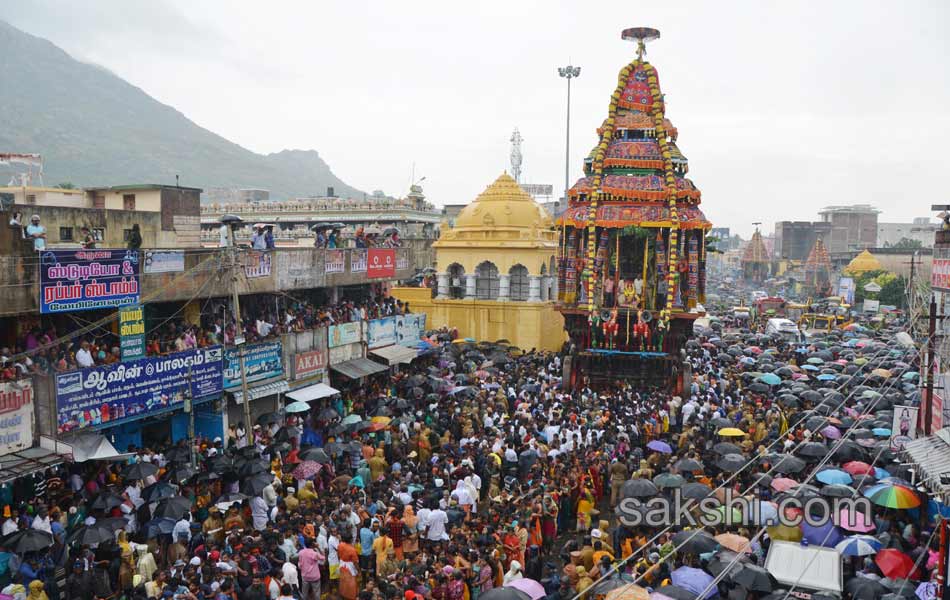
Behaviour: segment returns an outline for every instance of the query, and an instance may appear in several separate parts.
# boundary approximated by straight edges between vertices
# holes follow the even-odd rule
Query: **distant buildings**
[[[935,233],[941,227],[927,217],[913,218],[913,223],[878,223],[877,238],[877,245],[881,247],[891,247],[900,245],[904,239],[920,243],[921,247],[932,247],[934,243]]]
[[[831,206],[823,208],[819,213],[821,222],[831,224],[830,238],[822,239],[829,252],[833,254],[873,247],[877,245],[878,216],[881,211],[869,205],[851,205],[847,206]]]

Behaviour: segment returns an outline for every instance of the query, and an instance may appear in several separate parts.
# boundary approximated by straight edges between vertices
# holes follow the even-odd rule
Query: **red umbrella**
[[[789,478],[780,477],[773,480],[770,485],[772,489],[778,492],[784,492],[800,484],[798,482]]]
[[[906,554],[895,549],[885,549],[880,551],[876,554],[874,559],[884,575],[892,579],[905,578],[918,579],[914,561]]]
[[[843,470],[852,475],[874,475],[875,473],[874,467],[864,462],[858,461],[849,461],[842,466]]]

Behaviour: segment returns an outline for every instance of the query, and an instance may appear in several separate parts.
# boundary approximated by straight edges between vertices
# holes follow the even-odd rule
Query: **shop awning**
[[[393,345],[371,350],[371,354],[384,359],[391,365],[403,363],[407,364],[417,357],[417,350],[405,346],[397,345]]]
[[[341,393],[336,389],[323,383],[319,383],[312,385],[293,390],[285,395],[295,401],[309,402],[315,400],[335,395]]]
[[[64,462],[66,458],[63,453],[56,450],[56,441],[41,435],[40,446],[28,448],[4,455],[0,459],[0,483],[4,483],[57,465]]]
[[[290,389],[286,380],[281,380],[250,387],[249,388],[249,397],[253,400],[280,393],[285,393]],[[243,392],[239,389],[231,392],[234,396],[235,402],[239,404],[243,402]]]
[[[939,496],[945,503],[950,495],[950,428],[945,428],[938,431],[933,435],[912,440],[905,443],[902,451],[912,463],[912,467],[916,472],[921,482],[933,493]]]
[[[101,434],[93,431],[81,431],[72,434],[68,434],[56,440],[55,450],[62,454],[71,454],[74,462],[85,462],[91,460],[111,460],[116,461],[125,459],[135,455],[135,453],[121,453],[115,449],[111,442]]]
[[[368,359],[360,357],[335,365],[331,365],[331,369],[336,371],[351,379],[359,379],[377,373],[387,371],[388,367],[380,364]]]

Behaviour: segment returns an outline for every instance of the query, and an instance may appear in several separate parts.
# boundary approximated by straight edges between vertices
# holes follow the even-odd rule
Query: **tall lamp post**
[[[566,203],[568,198],[568,191],[570,186],[569,181],[570,157],[570,116],[571,94],[571,79],[579,77],[581,68],[570,65],[558,69],[559,76],[567,79],[567,98],[566,121],[566,141],[565,174],[564,197]]]

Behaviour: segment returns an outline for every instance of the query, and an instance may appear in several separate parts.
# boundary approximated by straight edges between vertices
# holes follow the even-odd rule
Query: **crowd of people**
[[[266,414],[251,427],[238,424],[221,438],[197,441],[196,471],[189,466],[192,450],[187,440],[160,448],[134,449],[126,461],[59,466],[0,498],[5,510],[0,558],[1,593],[58,598],[172,598],[192,600],[336,599],[475,600],[503,587],[522,589],[530,600],[596,598],[619,588],[627,597],[684,600],[718,595],[733,600],[788,599],[792,590],[767,577],[739,577],[738,572],[759,572],[772,543],[791,540],[838,548],[860,530],[868,547],[893,551],[907,558],[900,568],[877,559],[875,552],[842,553],[846,598],[875,600],[887,593],[903,594],[908,578],[926,582],[935,572],[938,545],[930,519],[878,498],[874,484],[918,498],[887,440],[876,433],[894,404],[914,401],[909,378],[913,352],[894,344],[889,331],[873,337],[836,333],[801,347],[753,333],[718,336],[711,331],[687,346],[692,378],[681,391],[620,381],[593,390],[581,377],[569,392],[562,380],[563,356],[453,340],[392,378],[387,390],[354,389],[328,400],[314,401],[307,413]],[[875,503],[862,530],[838,521],[819,531],[761,522],[721,523],[703,530],[671,519],[631,525],[629,499],[668,498],[676,489],[700,499],[731,490],[765,506],[792,493],[814,498],[846,487],[815,476],[832,469]],[[21,553],[16,546],[30,529],[50,533],[52,546]]]

